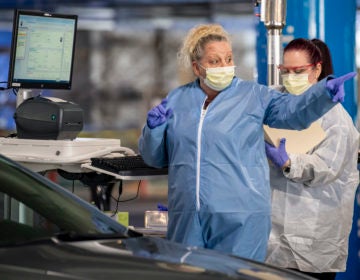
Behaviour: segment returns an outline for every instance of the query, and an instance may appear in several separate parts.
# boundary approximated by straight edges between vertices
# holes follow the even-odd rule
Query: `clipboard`
[[[265,141],[277,147],[281,138],[286,138],[286,150],[288,153],[303,154],[307,152],[313,148],[317,145],[324,139],[326,135],[320,124],[319,120],[312,123],[307,129],[301,130],[292,130],[272,128],[266,125],[263,126],[264,131]]]

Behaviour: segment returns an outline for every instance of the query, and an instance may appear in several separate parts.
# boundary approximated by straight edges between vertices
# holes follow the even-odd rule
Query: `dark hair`
[[[318,39],[312,39],[311,42],[315,44],[319,49],[321,53],[322,61],[322,70],[318,80],[320,80],[324,78],[329,75],[331,75],[334,73],[331,55],[328,46],[322,41]]]
[[[306,52],[309,58],[311,64],[315,65],[318,63],[322,63],[322,70],[318,79],[319,81],[329,75],[333,74],[333,70],[332,61],[329,49],[327,45],[322,41],[318,39],[314,39],[310,40],[302,38],[298,38],[289,42],[284,49],[284,53],[291,50],[302,50]]]

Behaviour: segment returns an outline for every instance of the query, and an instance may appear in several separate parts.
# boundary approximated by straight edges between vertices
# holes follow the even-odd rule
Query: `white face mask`
[[[309,74],[283,74],[282,77],[282,82],[288,92],[297,95],[301,94],[313,85],[309,82],[308,75]]]
[[[220,67],[210,68],[205,68],[200,65],[200,66],[206,70],[206,76],[204,80],[204,83],[210,88],[216,91],[220,91],[224,89],[231,84],[232,81],[235,74],[235,66]]]

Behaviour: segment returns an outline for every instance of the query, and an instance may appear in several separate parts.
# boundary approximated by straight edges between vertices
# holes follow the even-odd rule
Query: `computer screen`
[[[77,15],[71,15],[53,14],[37,11],[19,10],[15,10],[14,14],[12,38],[8,82],[8,88],[39,89],[70,89],[71,87],[77,25]]]

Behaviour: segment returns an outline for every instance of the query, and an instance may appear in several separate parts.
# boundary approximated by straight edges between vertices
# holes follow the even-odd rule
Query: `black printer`
[[[71,102],[56,98],[38,96],[27,99],[18,106],[14,114],[17,131],[17,137],[23,139],[63,140],[67,139],[74,140],[83,128],[83,110],[76,104]]]

